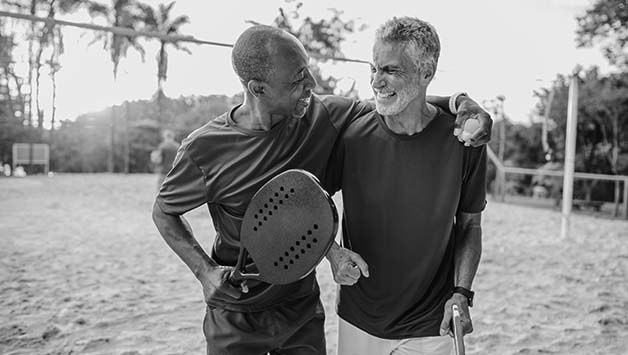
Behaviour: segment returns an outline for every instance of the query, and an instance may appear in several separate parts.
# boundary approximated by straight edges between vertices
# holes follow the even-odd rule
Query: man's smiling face
[[[375,97],[376,108],[379,114],[387,116],[397,115],[403,112],[413,100],[417,99],[420,93],[419,70],[408,54],[405,43],[390,42],[384,41],[378,39],[375,43],[373,49],[373,62],[371,65],[371,84]]]

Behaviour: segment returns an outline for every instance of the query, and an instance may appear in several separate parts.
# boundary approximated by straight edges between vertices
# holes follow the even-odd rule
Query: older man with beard
[[[376,110],[353,121],[338,141],[329,164],[328,185],[333,191],[342,189],[344,209],[342,234],[343,247],[334,245],[328,256],[337,282],[341,284],[337,307],[339,318],[338,355],[427,354],[443,355],[453,353],[453,343],[448,335],[452,304],[457,304],[462,311],[462,321],[465,332],[473,331],[469,311],[473,299],[472,284],[481,256],[481,214],[485,206],[486,147],[466,147],[450,134],[454,126],[455,117],[425,100],[427,88],[435,74],[441,46],[435,29],[427,23],[416,18],[404,17],[389,20],[377,30],[373,52],[371,83],[375,96]]]

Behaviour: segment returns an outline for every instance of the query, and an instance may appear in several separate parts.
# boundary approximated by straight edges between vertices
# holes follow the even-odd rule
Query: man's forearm
[[[445,96],[439,96],[427,95],[426,98],[427,102],[431,104],[435,105],[439,107],[445,111],[451,114],[449,107],[449,98],[451,97]]]
[[[156,202],[153,208],[153,220],[161,235],[168,245],[173,250],[195,275],[199,281],[204,282],[201,276],[205,275],[207,270],[218,265],[203,251],[203,249],[194,237],[191,228],[182,216],[168,215],[161,210]]]
[[[468,289],[472,289],[472,284],[479,265],[482,249],[482,232],[479,220],[464,220],[462,221],[457,221],[456,226],[455,264],[455,286],[460,286]]]

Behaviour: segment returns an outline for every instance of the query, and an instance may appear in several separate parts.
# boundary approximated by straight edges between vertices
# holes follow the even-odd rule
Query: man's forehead
[[[409,57],[406,50],[407,43],[397,42],[376,41],[373,47],[373,52],[372,54],[373,58],[371,64],[377,66],[390,66],[401,65],[407,61],[413,61]]]

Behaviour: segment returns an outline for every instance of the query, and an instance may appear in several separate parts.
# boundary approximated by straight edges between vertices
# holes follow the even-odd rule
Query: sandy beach
[[[169,354],[204,354],[204,339],[201,328],[204,311],[201,288],[191,273],[159,236],[150,217],[156,177],[151,175],[63,174],[52,177],[0,178],[0,354],[105,354],[128,355]],[[628,222],[583,215],[572,215],[570,239],[559,241],[560,215],[559,211],[510,205],[489,201],[484,217],[484,252],[475,284],[476,304],[472,311],[475,332],[465,338],[469,354],[628,354]],[[337,320],[334,311],[335,286],[326,260],[318,268],[318,276],[327,313],[326,330],[329,354],[335,354]],[[215,235],[206,208],[200,208],[188,216],[199,240],[208,251]]]

